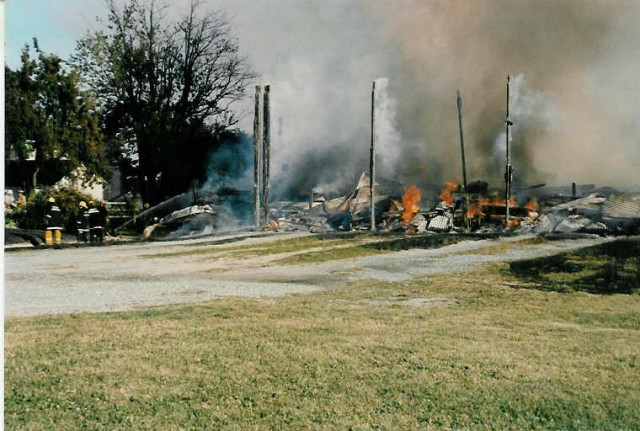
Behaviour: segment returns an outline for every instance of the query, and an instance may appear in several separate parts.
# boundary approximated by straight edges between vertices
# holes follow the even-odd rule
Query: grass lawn
[[[145,311],[7,319],[5,323],[5,429],[40,430],[103,429],[109,430],[262,429],[445,430],[449,429],[580,430],[640,430],[640,294],[600,294],[532,288],[532,283],[503,263],[466,275],[442,275],[406,283],[360,281],[342,289],[274,299],[225,299],[201,305],[165,307]]]

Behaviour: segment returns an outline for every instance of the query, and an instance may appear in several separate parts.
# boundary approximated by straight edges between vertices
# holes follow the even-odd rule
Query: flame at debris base
[[[405,193],[403,196],[403,210],[401,216],[401,220],[405,223],[410,222],[416,215],[420,210],[418,203],[420,202],[421,196],[420,190],[414,185],[411,185],[406,188]]]

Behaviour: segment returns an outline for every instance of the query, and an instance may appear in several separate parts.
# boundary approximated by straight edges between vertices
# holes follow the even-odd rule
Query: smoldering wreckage
[[[509,202],[509,217],[507,222],[507,206],[499,190],[489,188],[486,182],[469,183],[466,191],[460,183],[448,183],[437,193],[426,196],[415,186],[405,187],[395,183],[382,181],[376,184],[373,200],[373,229],[378,232],[393,232],[411,234],[477,234],[526,233],[544,235],[551,234],[640,235],[640,194],[625,194],[610,188],[597,188],[593,185],[575,185],[564,187],[551,187],[539,186],[521,190],[524,201],[513,195]],[[189,237],[239,230],[288,231],[307,231],[316,233],[372,230],[370,175],[364,172],[350,195],[329,197],[312,192],[307,201],[278,200],[270,203],[267,218],[257,225],[249,221],[251,217],[246,200],[252,194],[229,188],[223,188],[213,193],[184,193],[147,210],[116,229],[116,234],[134,230],[149,239],[169,239]]]
[[[371,137],[370,170],[362,173],[350,194],[331,197],[310,191],[308,201],[270,200],[270,86],[256,86],[254,125],[254,182],[252,191],[225,186],[213,191],[193,190],[174,197],[138,214],[115,230],[116,234],[134,231],[149,239],[166,239],[197,236],[242,229],[281,231],[305,230],[314,233],[344,231],[400,232],[410,234],[493,234],[500,233],[634,235],[640,234],[640,194],[625,193],[609,188],[598,188],[594,185],[573,185],[565,187],[548,187],[544,184],[520,188],[513,187],[509,135],[512,122],[509,116],[509,76],[507,82],[506,150],[505,189],[492,188],[484,181],[467,182],[462,121],[461,97],[457,96],[463,183],[449,182],[438,190],[434,187],[423,192],[414,185],[407,186],[375,176],[375,132]],[[375,81],[372,90],[372,105],[375,104]],[[375,130],[375,119],[372,114],[372,130]]]
[[[149,239],[167,239],[209,234],[241,229],[280,231],[308,231],[312,233],[358,231],[393,232],[411,234],[465,234],[484,235],[530,233],[528,234],[640,235],[640,193],[622,192],[608,187],[598,188],[593,184],[548,187],[544,184],[518,188],[513,185],[510,152],[510,129],[513,124],[509,115],[509,76],[507,82],[506,148],[505,187],[495,188],[483,181],[467,182],[460,93],[457,97],[463,182],[451,182],[422,191],[414,185],[405,186],[394,181],[376,176],[376,137],[371,133],[370,170],[361,174],[351,193],[332,197],[311,191],[306,201],[270,200],[270,125],[269,86],[256,86],[254,125],[254,154],[253,191],[224,186],[214,191],[194,190],[172,198],[139,214],[118,228],[116,232],[135,231]],[[374,111],[376,82],[372,90],[372,115]],[[371,129],[375,131],[375,119],[373,114]]]

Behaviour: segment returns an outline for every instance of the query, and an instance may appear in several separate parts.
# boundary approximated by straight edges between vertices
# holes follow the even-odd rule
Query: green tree
[[[10,159],[15,158],[22,172],[31,171],[28,166],[32,166],[33,175],[24,185],[30,188],[38,183],[38,175],[49,173],[53,169],[65,169],[67,174],[79,166],[80,179],[86,182],[94,181],[98,176],[108,176],[105,161],[103,134],[100,129],[100,113],[90,95],[80,88],[77,72],[68,68],[60,58],[52,54],[47,54],[40,50],[34,37],[33,46],[37,56],[31,59],[31,49],[28,45],[24,47],[21,58],[21,69],[14,71],[5,66],[5,169]],[[36,159],[32,164],[26,163],[32,156]]]
[[[229,22],[218,12],[201,12],[199,3],[192,1],[187,13],[175,21],[169,21],[154,1],[128,0],[119,8],[120,1],[107,0],[109,12],[105,28],[88,35],[78,42],[77,51],[74,61],[99,99],[105,105],[105,129],[114,150],[121,158],[122,164],[132,167],[137,176],[139,190],[145,201],[154,204],[176,192],[184,191],[193,179],[201,179],[208,153],[215,148],[217,135],[236,124],[238,120],[232,109],[233,103],[244,97],[246,87],[255,76],[244,58],[240,56],[238,43],[232,36]]]

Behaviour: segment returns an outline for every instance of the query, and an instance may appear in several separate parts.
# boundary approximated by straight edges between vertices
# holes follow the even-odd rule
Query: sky
[[[329,191],[349,185],[368,167],[371,119],[371,87],[376,80],[376,134],[379,147],[378,159],[383,175],[424,188],[447,181],[461,181],[461,168],[456,91],[461,91],[468,180],[483,180],[500,187],[505,163],[506,80],[510,75],[510,111],[514,124],[511,133],[512,162],[516,184],[568,185],[572,182],[624,188],[640,185],[640,105],[635,101],[640,93],[640,2],[635,0],[487,0],[481,1],[369,0],[203,0],[204,7],[223,11],[231,21],[243,54],[261,77],[254,84],[271,84],[272,103],[272,171],[274,188]],[[76,40],[99,26],[93,17],[105,13],[101,0],[6,0],[6,60],[9,67],[18,68],[21,47],[37,35],[41,48],[65,58],[73,52]],[[254,87],[250,87],[238,110],[251,113]],[[247,114],[239,127],[250,133],[252,117]],[[185,5],[185,0],[173,0],[171,11]]]

